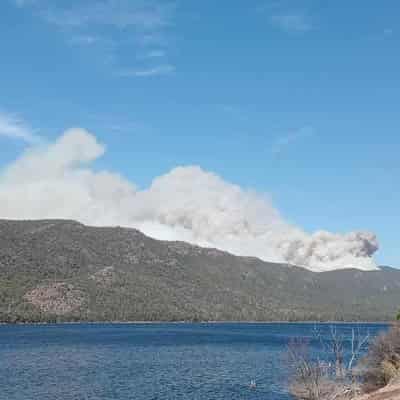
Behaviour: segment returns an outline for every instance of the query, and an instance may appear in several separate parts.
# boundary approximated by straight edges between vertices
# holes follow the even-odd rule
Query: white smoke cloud
[[[240,255],[256,256],[268,261],[284,262],[319,271],[350,267],[368,270],[377,268],[371,255],[379,248],[375,235],[367,232],[355,232],[343,235],[322,231],[310,234],[286,222],[266,197],[246,190],[225,181],[213,173],[207,172],[196,166],[179,167],[160,177],[156,178],[148,189],[138,190],[135,185],[115,173],[94,170],[90,164],[105,153],[105,147],[99,143],[94,136],[82,129],[71,129],[64,133],[55,143],[48,145],[37,145],[27,151],[18,159],[0,173],[0,217],[14,219],[64,218],[77,220],[90,225],[117,225],[135,227],[152,237],[168,240],[182,240],[201,245],[216,247]]]

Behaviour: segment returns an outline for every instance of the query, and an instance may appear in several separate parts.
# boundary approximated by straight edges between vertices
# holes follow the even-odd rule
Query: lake
[[[285,348],[292,338],[311,338],[316,324],[262,323],[161,324],[70,324],[48,325],[0,325],[0,400],[143,400],[158,399],[162,400],[177,399],[225,400],[248,399],[288,400],[292,398],[287,392],[289,371]],[[349,336],[353,327],[373,336],[388,327],[382,324],[338,324],[336,329]],[[324,336],[329,334],[330,324],[317,324]],[[315,351],[321,351],[316,340],[312,344]],[[253,379],[257,385],[255,389],[249,387]]]

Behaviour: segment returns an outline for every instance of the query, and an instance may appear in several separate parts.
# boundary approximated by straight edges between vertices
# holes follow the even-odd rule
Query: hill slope
[[[133,229],[88,227],[73,221],[52,220],[40,221],[14,221],[0,220],[0,321],[99,320],[285,320],[380,320],[391,319],[400,303],[400,270],[385,268],[379,271],[341,270],[319,273],[296,267],[264,262],[255,258],[239,257],[214,249],[207,249],[180,242],[165,242],[152,239]]]

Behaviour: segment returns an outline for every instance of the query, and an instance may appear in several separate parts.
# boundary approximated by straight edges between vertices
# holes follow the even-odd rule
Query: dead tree
[[[329,336],[325,338],[317,328],[314,329],[314,338],[319,341],[324,358],[329,361],[322,360],[319,356],[311,357],[309,342],[304,340],[294,340],[289,343],[288,350],[289,361],[294,371],[294,379],[290,389],[293,395],[299,399],[310,400],[333,399],[348,393],[354,393],[357,389],[354,376],[353,369],[356,362],[359,358],[367,345],[369,340],[369,334],[363,336],[359,329],[352,329],[350,338],[348,339],[333,326],[331,326]],[[349,347],[347,345],[350,340]]]
[[[292,393],[298,398],[312,400],[319,400],[321,395],[321,383],[324,373],[323,367],[319,360],[313,360],[310,355],[308,342],[302,340],[292,340],[288,346],[288,357],[291,365],[294,370],[294,380],[291,386]]]

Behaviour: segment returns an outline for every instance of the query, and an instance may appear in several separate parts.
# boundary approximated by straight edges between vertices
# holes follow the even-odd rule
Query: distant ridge
[[[88,227],[75,221],[59,220],[21,221],[0,220],[0,320],[4,322],[82,321],[256,321],[350,320],[379,321],[392,319],[400,305],[400,270],[384,266],[378,271],[365,271],[350,269],[316,273],[303,268],[265,262],[253,257],[238,257],[216,249],[207,249],[181,242],[168,242],[151,239],[136,229]]]

